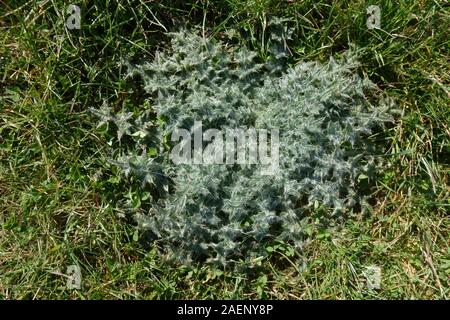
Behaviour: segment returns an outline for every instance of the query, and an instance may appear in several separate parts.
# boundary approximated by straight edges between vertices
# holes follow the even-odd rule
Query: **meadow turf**
[[[76,3],[82,10],[81,30],[68,30],[65,25],[67,1],[56,0],[26,1],[0,0],[0,299],[192,299],[448,299],[450,295],[450,36],[450,7],[448,2],[435,0],[375,1],[216,0],[204,1],[83,0]],[[132,219],[116,208],[116,195],[123,190],[114,173],[103,169],[108,147],[104,134],[96,128],[97,121],[88,109],[101,106],[105,102],[117,109],[145,108],[146,97],[138,81],[124,80],[125,71],[119,62],[125,59],[136,62],[152,59],[155,51],[168,45],[165,32],[188,26],[199,26],[200,32],[220,38],[234,30],[233,40],[258,51],[260,59],[270,59],[265,31],[270,16],[284,17],[294,32],[288,43],[291,64],[304,60],[326,61],[331,55],[338,55],[354,45],[359,49],[361,66],[358,71],[371,79],[394,100],[401,113],[386,131],[378,133],[376,138],[387,149],[380,156],[384,164],[371,188],[373,210],[367,215],[358,215],[333,228],[322,225],[318,217],[309,227],[310,241],[302,252],[295,252],[286,243],[275,243],[267,248],[270,256],[260,261],[260,267],[250,274],[200,265],[179,266],[165,262],[159,247],[147,243]],[[68,265],[79,265],[82,271],[82,289],[67,289],[65,274]],[[382,273],[380,289],[368,290],[365,277],[366,267],[378,266]],[[366,9],[371,4],[381,7],[381,29],[368,29]]]

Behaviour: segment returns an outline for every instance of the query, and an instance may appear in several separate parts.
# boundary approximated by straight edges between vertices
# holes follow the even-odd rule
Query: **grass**
[[[282,1],[260,0],[196,1],[144,1],[140,0],[78,1],[82,11],[82,30],[68,30],[64,27],[66,2],[60,0],[0,1],[0,298],[5,299],[266,299],[448,299],[450,295],[450,183],[450,92],[449,38],[450,8],[445,1],[333,1]],[[265,24],[270,14],[288,18],[295,31],[288,45],[292,54],[290,63],[305,59],[321,60],[344,51],[353,43],[361,49],[361,72],[366,74],[393,98],[403,113],[392,127],[378,136],[388,150],[383,157],[385,164],[373,188],[374,208],[370,215],[348,220],[336,230],[329,230],[313,222],[310,227],[311,240],[302,253],[292,252],[286,244],[274,244],[269,257],[261,261],[259,270],[250,275],[202,266],[180,267],[165,263],[157,247],[148,247],[130,219],[124,217],[114,207],[114,194],[118,187],[112,176],[102,171],[101,157],[108,145],[94,128],[96,122],[87,110],[101,105],[105,101],[119,109],[125,106],[143,106],[145,98],[138,84],[123,80],[124,71],[116,63],[125,58],[137,61],[150,58],[155,50],[164,46],[164,32],[186,25],[201,25],[206,32],[219,36],[232,29],[237,30],[235,39],[259,51],[262,59],[267,57],[264,33]],[[64,275],[68,266],[78,264],[82,270],[82,290],[68,290]],[[378,3],[382,12],[381,30],[368,30],[366,26],[366,6]],[[367,290],[364,269],[372,264],[382,269],[381,289]]]

